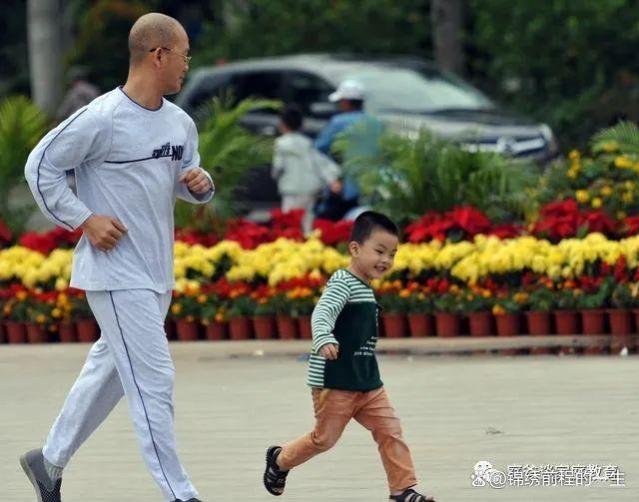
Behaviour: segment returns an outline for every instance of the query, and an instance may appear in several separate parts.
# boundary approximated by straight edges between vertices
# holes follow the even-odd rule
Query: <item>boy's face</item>
[[[352,258],[353,264],[359,272],[365,276],[368,280],[377,279],[391,270],[397,250],[398,244],[398,237],[395,235],[382,229],[374,229],[370,236],[361,244],[353,241],[349,243],[349,248]]]

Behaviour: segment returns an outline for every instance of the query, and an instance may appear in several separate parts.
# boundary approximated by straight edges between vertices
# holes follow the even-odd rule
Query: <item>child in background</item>
[[[313,210],[319,194],[325,186],[333,184],[339,178],[340,170],[338,165],[315,149],[311,140],[300,132],[303,120],[301,112],[295,105],[285,107],[280,117],[279,129],[282,134],[275,142],[272,175],[277,182],[281,200],[282,211],[289,211],[293,209],[305,209],[305,214],[301,225],[306,236],[312,232]]]

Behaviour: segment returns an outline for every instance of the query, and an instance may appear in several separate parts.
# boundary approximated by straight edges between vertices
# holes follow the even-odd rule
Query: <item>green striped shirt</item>
[[[367,284],[346,269],[340,269],[332,275],[312,315],[312,327],[313,337],[308,372],[307,384],[312,387],[333,388],[344,390],[363,391],[373,390],[382,386],[375,354],[375,350],[378,338],[378,308],[373,289]],[[326,344],[339,345],[339,355],[337,360],[326,360],[318,351]]]

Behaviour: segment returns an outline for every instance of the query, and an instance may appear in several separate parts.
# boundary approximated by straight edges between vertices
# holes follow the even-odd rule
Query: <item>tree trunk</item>
[[[62,85],[61,23],[58,18],[61,14],[60,0],[28,0],[27,22],[31,92],[33,101],[50,115],[54,115],[56,108],[60,101]]]
[[[453,72],[459,74],[463,74],[464,70],[464,56],[462,42],[462,27],[463,19],[462,4],[463,0],[431,0],[431,16],[433,27],[434,46],[436,61],[441,69]]]

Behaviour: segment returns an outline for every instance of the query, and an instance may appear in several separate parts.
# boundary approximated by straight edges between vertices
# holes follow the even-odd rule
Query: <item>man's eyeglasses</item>
[[[174,51],[172,49],[165,47],[155,47],[157,48],[150,49],[149,52],[153,52],[157,50],[159,48],[165,51],[174,53],[174,54],[178,55],[183,58],[183,59],[186,64],[189,64],[192,58],[191,56],[184,55]]]

